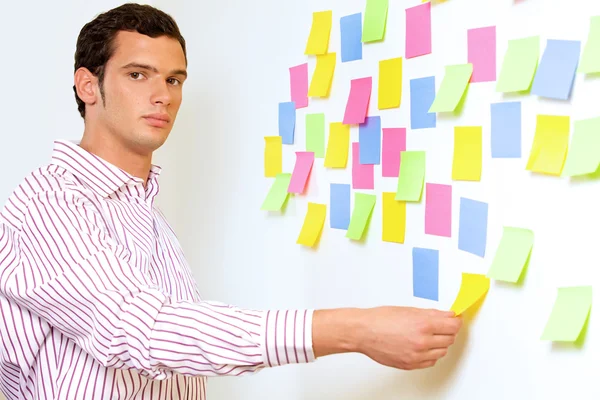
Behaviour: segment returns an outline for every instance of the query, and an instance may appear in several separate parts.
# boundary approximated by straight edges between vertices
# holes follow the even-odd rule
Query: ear
[[[74,84],[76,88],[77,94],[82,101],[88,105],[93,105],[97,102],[100,97],[100,94],[98,84],[98,78],[91,73],[87,68],[81,67],[75,72],[74,77]]]

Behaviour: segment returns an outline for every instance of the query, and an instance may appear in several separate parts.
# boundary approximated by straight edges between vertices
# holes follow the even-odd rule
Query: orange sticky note
[[[282,172],[282,136],[265,136],[264,161],[264,173],[265,177],[276,177],[276,175]]]
[[[326,216],[326,205],[322,204],[309,202],[307,211],[302,229],[297,240],[297,244],[299,244],[310,247],[314,247],[319,241]]]

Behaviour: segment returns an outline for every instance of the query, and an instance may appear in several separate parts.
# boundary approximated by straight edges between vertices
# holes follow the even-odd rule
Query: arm
[[[176,302],[157,287],[132,263],[130,251],[112,239],[108,233],[102,214],[84,195],[71,191],[45,192],[33,198],[27,206],[18,230],[0,224],[0,260],[4,260],[0,269],[0,288],[2,295],[34,313],[75,342],[106,368],[135,368],[141,374],[154,379],[165,379],[176,373],[187,375],[238,375],[255,372],[264,367],[313,361],[312,342],[312,311],[273,311],[247,310],[213,302]]]
[[[413,308],[395,307],[378,307],[369,309],[346,308],[314,311],[313,338],[314,353],[317,358],[332,354],[352,352],[358,352],[366,355],[375,361],[387,366],[409,370],[430,367],[447,354],[448,347],[454,343],[456,336],[462,325],[462,319],[454,316],[453,312]]]

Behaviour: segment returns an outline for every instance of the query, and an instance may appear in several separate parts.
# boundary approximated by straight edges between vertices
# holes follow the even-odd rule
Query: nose
[[[165,106],[170,105],[171,101],[171,94],[168,85],[165,81],[159,81],[154,85],[153,92],[151,100],[152,104],[159,104]]]

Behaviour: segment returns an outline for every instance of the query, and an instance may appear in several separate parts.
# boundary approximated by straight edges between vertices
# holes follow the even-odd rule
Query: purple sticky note
[[[363,78],[351,80],[351,86],[349,95],[346,106],[343,122],[343,124],[363,124],[366,118],[372,89],[372,80],[371,76],[366,78]]]
[[[452,194],[452,186],[448,185],[427,183],[426,186],[425,224],[425,233],[428,234],[447,237],[451,237]]]
[[[473,64],[473,71],[470,82],[487,82],[496,80],[496,26],[471,29],[468,30],[468,63]]]
[[[288,188],[288,193],[294,193],[301,194],[304,192],[314,161],[314,152],[302,152],[298,151],[300,152],[296,152],[296,161],[295,165]]]
[[[360,153],[359,149],[360,147],[358,142],[352,142],[352,187],[355,189],[374,189],[374,164],[360,164]]]
[[[428,54],[430,54],[432,50],[431,29],[431,3],[429,2],[406,9],[406,21],[405,44],[405,58],[411,58]]]
[[[296,109],[303,108],[308,106],[308,62],[300,65],[289,68],[290,80],[290,85],[291,99],[295,104]]]
[[[382,177],[398,177],[399,173],[400,159],[400,153],[406,150],[406,128],[383,128],[382,153]]]

